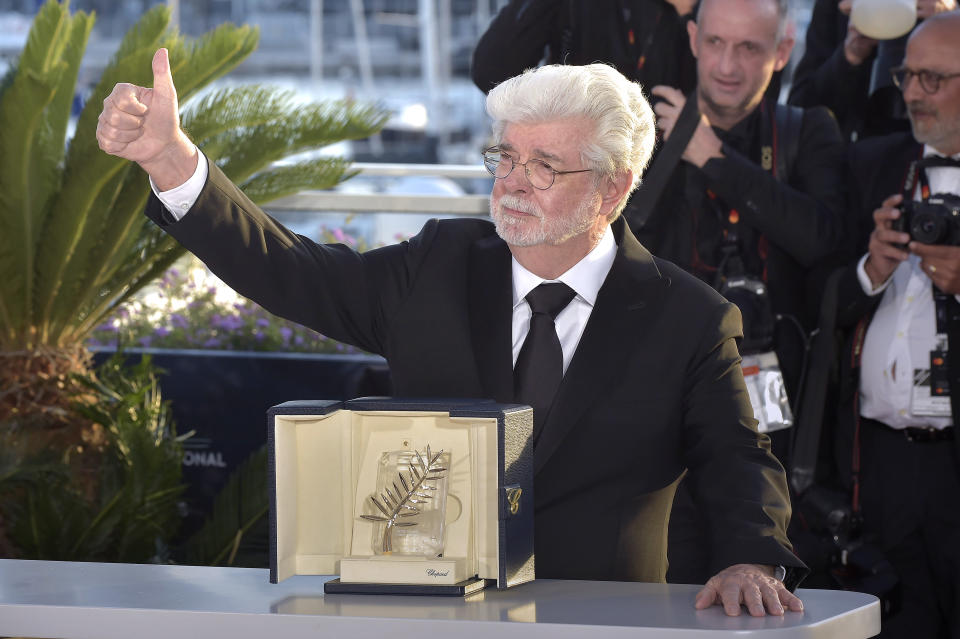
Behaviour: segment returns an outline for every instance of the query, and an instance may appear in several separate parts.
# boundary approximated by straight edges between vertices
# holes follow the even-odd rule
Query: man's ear
[[[695,58],[698,57],[698,49],[697,40],[698,28],[696,22],[690,19],[687,23],[687,32],[688,30],[690,48]]]
[[[620,173],[612,177],[605,178],[600,190],[602,200],[600,212],[604,217],[609,216],[612,211],[616,208],[629,191],[633,183],[633,172],[629,170]]]
[[[789,60],[791,53],[795,43],[795,39],[789,35],[785,35],[778,44],[776,50],[776,57],[774,70],[779,71],[783,69]]]

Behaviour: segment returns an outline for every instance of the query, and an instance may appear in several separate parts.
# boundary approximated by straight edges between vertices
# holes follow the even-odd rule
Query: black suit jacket
[[[535,450],[536,563],[539,577],[664,581],[667,523],[677,481],[685,469],[711,525],[712,565],[717,569],[744,562],[803,566],[792,554],[785,533],[790,511],[785,478],[765,436],[758,435],[743,380],[735,341],[741,328],[738,311],[709,288],[670,264],[652,257],[619,221],[615,226],[618,251]],[[511,253],[489,221],[473,219],[431,221],[411,240],[360,254],[342,245],[320,245],[290,232],[259,210],[211,162],[209,179],[192,210],[176,224],[154,197],[146,213],[236,290],[278,314],[387,358],[398,396],[477,397],[512,403],[511,311],[512,307]]]

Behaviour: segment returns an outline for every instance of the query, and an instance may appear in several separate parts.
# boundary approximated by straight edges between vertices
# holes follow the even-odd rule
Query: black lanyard
[[[907,179],[905,181],[903,195],[904,200],[913,200],[915,187],[919,183],[921,200],[925,202],[930,198],[931,191],[923,160],[919,159],[912,162],[908,171]],[[930,282],[935,303],[936,333],[944,336],[947,332],[949,323],[949,313],[948,308],[950,295],[942,291]]]

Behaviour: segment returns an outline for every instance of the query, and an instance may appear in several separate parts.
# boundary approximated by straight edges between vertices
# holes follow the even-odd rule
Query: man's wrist
[[[878,270],[874,261],[872,260],[870,255],[868,255],[863,265],[865,273],[869,279],[872,288],[871,292],[875,291],[883,285],[889,277],[889,276],[884,277],[882,273]]]
[[[171,144],[162,151],[157,158],[149,162],[140,163],[141,168],[148,174],[160,191],[168,191],[185,183],[196,171],[199,160],[199,153],[197,148],[182,131],[179,131],[176,141]]]

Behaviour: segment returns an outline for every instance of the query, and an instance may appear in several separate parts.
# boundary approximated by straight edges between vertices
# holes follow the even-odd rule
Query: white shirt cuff
[[[865,269],[865,263],[870,253],[863,256],[859,261],[857,265],[857,274],[859,282],[865,294],[869,296],[875,296],[884,292],[889,285],[892,278],[889,278],[878,286],[874,287],[872,282]]]
[[[190,209],[196,201],[208,178],[208,167],[206,157],[197,148],[198,158],[197,168],[194,173],[186,182],[172,189],[160,192],[151,177],[150,185],[155,195],[178,222]]]

